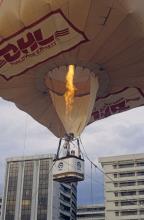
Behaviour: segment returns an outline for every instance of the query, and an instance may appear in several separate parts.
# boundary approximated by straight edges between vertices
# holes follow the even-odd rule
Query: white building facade
[[[132,155],[117,156],[109,157],[105,157],[98,159],[101,163],[105,173],[105,210],[105,219],[110,220],[144,220],[144,154],[136,154]]]
[[[88,205],[78,206],[77,211],[77,220],[105,220],[105,209],[104,205],[98,204],[100,205],[96,204],[98,205]]]
[[[76,218],[77,187],[76,183],[70,184],[58,183],[53,181],[53,155],[40,155],[42,156],[23,157],[15,158],[11,158],[7,160],[7,167],[5,181],[4,197],[2,211],[2,219],[5,220],[58,220],[56,219],[65,220],[75,220]]]

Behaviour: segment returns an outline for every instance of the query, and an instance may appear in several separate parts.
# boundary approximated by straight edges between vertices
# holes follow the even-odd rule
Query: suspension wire
[[[97,182],[101,184],[104,184],[102,183],[96,179],[94,178],[92,178],[92,182],[94,183],[98,183]],[[62,162],[70,166],[70,167],[74,167],[72,165],[65,161]],[[86,177],[91,180],[91,175],[85,174]]]
[[[90,166],[91,164],[91,201],[93,205],[93,183],[92,180],[93,182],[93,177],[92,174],[93,176],[92,170],[93,172],[92,168],[93,166],[91,162]]]
[[[26,145],[26,143],[28,135],[28,114],[26,113],[25,117],[25,121],[24,134],[24,139],[23,152],[22,156],[24,160],[25,155]]]
[[[82,142],[81,137],[79,137],[80,141],[84,151],[86,158],[90,161],[88,162],[92,163],[95,168],[96,168],[102,173],[106,176],[113,182],[115,181],[107,174],[98,166],[90,159],[88,155]]]
[[[98,183],[103,185],[104,187],[104,183],[99,181],[98,180],[98,179],[93,178],[93,172],[92,171],[93,165],[91,162],[91,175],[85,174],[85,176],[89,179],[91,183],[90,190],[91,197],[90,198],[93,204],[94,199],[93,201],[93,186],[94,182],[96,185]],[[65,161],[63,161],[64,163],[72,167],[74,167]],[[77,147],[77,145],[73,142],[70,143],[75,147]],[[82,157],[84,158],[85,156],[81,150]]]
[[[92,161],[91,160],[88,156],[84,146],[81,140],[81,137],[79,137],[80,141],[84,151],[86,159],[94,166],[96,170],[99,170],[103,175],[107,177],[114,183],[116,182],[107,174],[100,168]],[[139,202],[137,204],[139,207],[140,209],[139,198],[139,197],[135,198],[134,196],[130,195],[130,196],[132,200],[136,200]],[[132,205],[133,203],[134,202],[129,199],[125,198],[124,198],[123,200],[130,202]],[[109,190],[113,192],[113,189],[108,188]],[[121,188],[120,186],[119,188]],[[136,199],[138,198],[138,200]]]
[[[97,184],[98,183],[103,185],[104,188],[104,182],[103,181],[101,182],[97,179],[93,178],[92,167],[94,167],[96,169],[94,165],[92,164],[94,163],[92,163],[88,160],[90,162],[91,166],[91,176],[89,176],[89,175],[85,173],[85,175],[89,180],[90,178],[91,184],[91,201],[94,201],[93,196],[93,188],[92,184],[94,183]],[[82,159],[87,158],[81,150],[82,158],[84,158]],[[72,142],[73,146],[76,147],[75,143]],[[108,188],[111,190],[113,189]]]

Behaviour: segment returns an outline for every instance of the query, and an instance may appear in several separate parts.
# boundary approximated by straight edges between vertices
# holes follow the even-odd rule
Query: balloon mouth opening
[[[79,136],[91,117],[91,113],[94,106],[95,101],[97,93],[99,87],[98,78],[90,69],[80,66],[69,65],[67,66],[61,66],[52,70],[45,74],[43,79],[50,98],[54,107],[55,112],[57,113],[58,117],[62,123],[66,133],[68,134],[73,133],[75,137]],[[68,90],[72,90],[72,94],[68,94],[68,98],[67,102],[65,96]]]
[[[69,68],[71,66],[73,66],[75,65],[71,65],[69,66],[65,66],[57,68],[53,69],[55,70],[50,71],[45,75],[44,79],[44,83],[47,89],[52,92],[60,96],[64,96],[66,91],[66,79]],[[74,95],[75,97],[79,97],[89,95],[90,93],[90,82],[91,72],[87,69],[82,67],[76,66],[74,72],[75,72],[74,75],[73,82],[75,90]]]

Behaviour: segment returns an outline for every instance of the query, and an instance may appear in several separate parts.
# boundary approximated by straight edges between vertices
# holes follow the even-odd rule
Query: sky
[[[144,107],[140,107],[135,109],[124,112],[96,122],[88,126],[84,131],[81,136],[82,142],[85,149],[89,157],[92,161],[100,166],[98,162],[98,158],[103,156],[122,155],[127,154],[144,153]],[[13,103],[4,101],[5,100],[0,99],[0,169],[1,173],[0,178],[0,193],[2,193],[3,188],[6,158],[16,156],[32,155],[43,154],[56,153],[58,145],[58,139],[45,127],[41,125],[25,113],[17,109],[17,108]],[[103,181],[103,177],[101,172],[91,167],[90,163],[86,160],[85,165],[86,172],[85,181],[78,184],[78,204],[87,204],[102,203],[104,202]]]

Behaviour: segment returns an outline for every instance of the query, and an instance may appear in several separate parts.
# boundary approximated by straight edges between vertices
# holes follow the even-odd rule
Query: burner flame
[[[74,65],[69,65],[68,71],[66,77],[66,90],[64,94],[65,101],[66,107],[66,114],[69,115],[67,114],[71,113],[73,106],[74,99],[76,88],[74,85],[74,77],[75,69]]]

